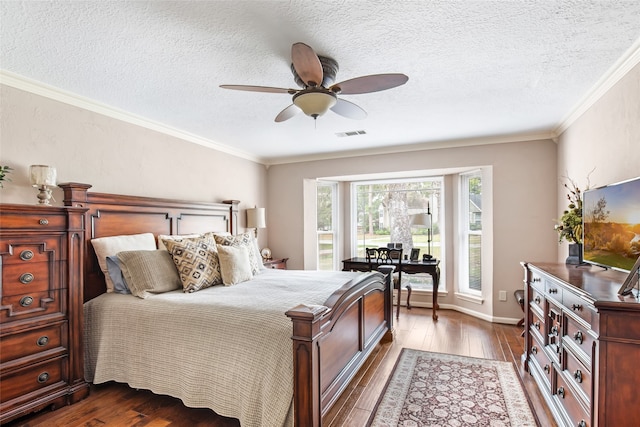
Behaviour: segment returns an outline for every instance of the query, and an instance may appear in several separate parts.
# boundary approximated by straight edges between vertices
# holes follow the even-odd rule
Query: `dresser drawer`
[[[15,264],[4,265],[2,269],[2,296],[24,295],[35,292],[43,292],[52,289],[56,289],[60,288],[60,268],[58,263],[51,263],[39,262],[41,263]]]
[[[568,310],[582,319],[588,324],[593,325],[598,323],[598,315],[596,312],[594,307],[586,301],[578,296],[567,291],[564,296],[564,305]]]
[[[65,211],[53,211],[49,210],[45,212],[28,212],[6,211],[2,210],[0,213],[0,221],[3,230],[27,230],[50,231],[66,231],[67,219]]]
[[[4,336],[0,338],[0,346],[2,350],[0,353],[0,363],[4,364],[24,357],[35,355],[39,353],[55,349],[64,350],[64,346],[63,339],[67,326],[66,322],[57,324]]]
[[[545,323],[542,317],[540,317],[540,314],[535,311],[530,310],[531,318],[530,328],[532,335],[539,339],[543,344],[547,342],[543,335],[545,330],[546,330]]]
[[[64,385],[67,381],[67,375],[65,367],[68,358],[64,356],[59,358],[38,363],[2,375],[0,379],[0,401],[4,403],[21,396],[25,396],[31,394],[30,398],[39,391],[56,384]]]
[[[531,298],[529,303],[531,307],[535,310],[540,313],[544,313],[544,306],[545,298],[542,292],[534,288],[531,288]]]
[[[563,373],[567,381],[573,385],[575,389],[579,390],[579,394],[581,398],[587,406],[590,406],[591,398],[591,391],[592,377],[590,371],[569,351],[565,348],[563,351],[563,361],[564,369]]]
[[[66,305],[62,305],[62,301],[66,296],[66,289],[59,289],[57,290],[51,290],[44,292],[38,292],[9,296],[2,296],[0,308],[0,323],[8,322],[33,318],[39,316],[66,312]]]
[[[538,341],[538,340],[535,336],[531,348],[531,353],[530,358],[533,357],[538,365],[543,374],[546,381],[546,391],[551,393],[552,381],[552,374],[554,370],[552,363],[548,356],[544,350],[544,345]]]
[[[534,271],[531,271],[531,276],[530,285],[534,288],[540,292],[544,292],[545,290],[545,280],[544,275],[542,275]]]
[[[587,366],[591,366],[592,356],[592,351],[595,340],[589,329],[585,327],[580,323],[570,317],[565,315],[564,324],[565,322],[565,335],[563,338],[563,345],[571,348],[578,358],[582,359]]]
[[[58,261],[65,258],[62,249],[64,246],[62,243],[63,235],[58,236],[19,237],[7,236],[0,237],[0,255],[2,255],[2,261],[3,265],[14,264],[21,264],[25,265],[37,262],[51,262]]]
[[[563,303],[563,290],[561,286],[556,282],[552,280],[545,280],[545,291],[548,296],[556,301],[561,304]]]
[[[570,427],[571,426],[589,427],[591,425],[589,412],[582,406],[571,388],[564,380],[562,375],[557,375],[557,387],[554,397],[558,402],[562,411],[568,419]]]

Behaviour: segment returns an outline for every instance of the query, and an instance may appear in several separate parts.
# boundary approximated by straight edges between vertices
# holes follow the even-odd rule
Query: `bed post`
[[[323,314],[327,312],[328,308],[323,306],[317,307],[309,307],[302,304],[285,313],[293,322],[293,339],[294,391],[294,426],[321,427],[320,388],[320,376],[318,359],[319,355],[317,341],[321,334],[320,327],[320,320]]]
[[[85,207],[87,200],[87,192],[92,186],[88,184],[76,183],[62,183],[57,185],[63,189],[64,198],[63,199],[63,204],[66,206],[81,207]]]

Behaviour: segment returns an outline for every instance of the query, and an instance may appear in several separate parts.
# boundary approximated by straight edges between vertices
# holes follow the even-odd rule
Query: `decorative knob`
[[[533,325],[536,329],[540,330],[540,323],[541,322],[537,321],[533,323]]]
[[[532,280],[532,282],[540,282],[541,280],[542,279],[538,277],[534,277]]]
[[[47,382],[50,376],[48,372],[43,372],[38,376],[37,380],[39,383],[43,383]]]
[[[34,280],[34,275],[31,273],[27,273],[24,273],[20,276],[19,281],[23,284],[28,284]]]
[[[559,326],[555,325],[551,328],[551,335],[556,336],[558,335],[558,327]]]
[[[581,311],[582,309],[582,305],[580,304],[572,304],[572,310],[577,311]]]
[[[564,386],[563,388],[562,386],[557,389],[557,393],[560,397],[564,398],[565,397],[565,393]]]
[[[33,301],[33,297],[29,296],[24,296],[26,297],[21,298],[19,303],[20,303],[21,306],[26,307],[32,304],[34,300]]]
[[[541,302],[541,300],[539,296],[536,296],[536,298],[534,300],[536,304],[540,304]]]
[[[42,225],[48,225],[49,223],[49,222],[46,218],[42,218],[39,220],[39,224]]]
[[[553,288],[549,290],[550,295],[551,294],[555,294],[558,293],[558,289]]]
[[[48,336],[43,336],[37,339],[37,346],[42,347],[46,346],[49,342],[49,340]]]
[[[538,350],[536,346],[533,346],[531,349],[531,351],[534,355],[537,354]]]
[[[574,335],[574,340],[579,343],[577,344],[582,344],[583,342],[583,335],[581,331],[577,331]]]
[[[577,369],[574,373],[574,378],[578,383],[582,383],[582,374],[581,370]]]
[[[583,420],[582,420],[578,423],[577,427],[587,427],[587,423]]]
[[[31,260],[34,256],[34,255],[33,251],[29,250],[22,250],[19,256],[21,260],[26,261]]]
[[[548,375],[550,371],[550,366],[547,364],[546,364],[543,369]]]

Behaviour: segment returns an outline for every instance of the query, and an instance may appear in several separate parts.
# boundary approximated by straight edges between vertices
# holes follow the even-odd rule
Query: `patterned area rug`
[[[521,427],[537,425],[513,363],[422,351],[403,348],[390,379],[368,424],[372,427],[391,426],[415,427],[430,426],[482,426],[499,427],[506,426]]]

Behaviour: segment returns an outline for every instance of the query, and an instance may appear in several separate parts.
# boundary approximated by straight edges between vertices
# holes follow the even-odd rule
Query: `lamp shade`
[[[314,90],[312,91],[302,91],[293,97],[293,103],[297,106],[307,115],[316,118],[324,114],[337,103],[337,98],[334,93],[327,91],[322,91]]]
[[[37,186],[56,186],[56,170],[54,167],[43,165],[31,165],[29,169],[30,179],[32,185]]]
[[[247,228],[266,228],[265,208],[255,208],[251,208],[246,210],[247,220]]]
[[[424,227],[429,227],[431,226],[430,215],[425,213],[420,213],[422,214],[418,214],[412,215],[411,221],[411,225],[419,228]]]

